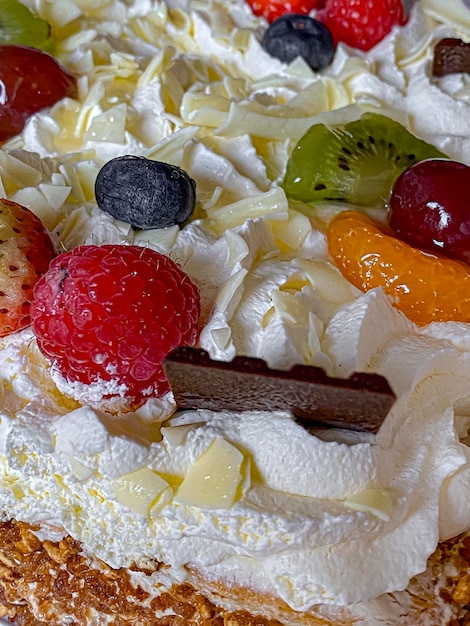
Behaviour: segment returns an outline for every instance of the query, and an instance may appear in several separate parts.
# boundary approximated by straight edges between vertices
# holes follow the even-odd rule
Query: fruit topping
[[[36,16],[25,6],[18,0],[2,0],[0,7],[0,44],[12,44],[27,45],[36,48],[43,48],[49,46],[50,26],[46,21]]]
[[[433,75],[438,77],[453,73],[470,72],[470,43],[466,43],[459,39],[455,38],[446,38],[439,41],[434,48],[434,53],[432,69]]]
[[[53,105],[64,97],[76,97],[76,83],[74,78],[48,54],[34,48],[16,45],[1,45],[0,50],[0,80],[1,90],[0,125],[0,143],[5,141],[22,130],[27,119],[32,115],[42,109]]]
[[[147,397],[163,395],[169,388],[162,366],[162,359],[177,345],[193,345],[196,341],[200,308],[198,290],[185,273],[171,259],[148,248],[138,246],[116,245],[95,246],[84,245],[62,254],[52,261],[49,269],[36,285],[31,313],[32,324],[39,348],[62,378],[58,377],[59,385],[65,379],[64,390],[81,402],[83,397],[83,386],[87,386],[88,402],[100,405],[104,401],[124,399],[123,405],[141,404]]]
[[[355,373],[349,379],[329,378],[322,368],[297,364],[289,371],[270,369],[262,359],[237,356],[230,362],[212,360],[204,350],[182,347],[172,351],[164,360],[164,368],[177,404],[181,409],[204,408],[217,411],[224,410],[235,411],[258,410],[272,411],[279,410],[291,410],[302,424],[309,426],[320,425],[362,431],[377,432],[396,398],[386,379],[377,374]]]
[[[470,166],[450,160],[431,159],[416,164],[401,174],[395,182],[390,199],[390,225],[399,238],[403,239],[416,247],[460,259],[470,264],[470,214],[468,204],[470,193]]]
[[[120,220],[142,229],[163,228],[184,223],[194,211],[196,199],[196,185],[186,172],[177,166],[136,156],[121,156],[113,159],[104,165],[98,174],[95,185],[95,194],[97,203],[100,208]]]
[[[454,321],[470,322],[470,267],[460,261],[436,256],[415,248],[387,233],[365,215],[354,211],[347,211],[339,214],[330,221],[328,232],[328,242],[329,250],[334,262],[345,277],[354,285],[364,291],[382,286],[385,293],[391,297],[393,304],[411,320],[419,325],[424,325],[434,321]]]
[[[47,270],[50,262],[56,254],[55,248],[48,234],[39,218],[28,209],[14,202],[2,198],[0,205],[0,336],[5,336],[26,327],[30,324],[30,307],[33,297],[33,288],[38,280]]]
[[[288,162],[283,187],[288,197],[307,202],[325,199],[339,200],[366,206],[384,205],[388,201],[394,181],[401,172],[415,163],[428,158],[445,158],[445,155],[433,146],[417,138],[398,122],[377,113],[365,113],[360,119],[340,126],[330,127],[320,123],[312,126],[297,144]]]
[[[255,15],[264,17],[268,22],[272,22],[276,19],[286,14],[294,13],[299,14],[307,14],[314,9],[318,8],[324,4],[324,0],[292,0],[288,1],[284,0],[247,0],[247,1]]]
[[[403,25],[406,21],[403,8],[402,0],[326,0],[324,8],[316,17],[326,24],[332,33],[335,43],[342,42],[352,47],[367,51],[377,44],[397,25]]]
[[[265,32],[262,41],[262,46],[269,54],[285,63],[289,63],[299,56],[315,71],[321,70],[329,65],[334,55],[335,48],[332,36],[327,27],[318,21],[306,15],[286,14],[273,22]]]

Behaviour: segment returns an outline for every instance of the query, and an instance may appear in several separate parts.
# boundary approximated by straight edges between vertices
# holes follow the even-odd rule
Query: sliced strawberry
[[[396,25],[403,25],[406,21],[402,1],[398,0],[326,0],[324,8],[317,14],[316,18],[327,26],[331,32],[336,43],[342,42],[352,47],[367,51],[381,41],[392,29]]]
[[[0,336],[4,336],[28,326],[30,322],[30,307],[32,299],[32,290],[37,281],[47,270],[50,262],[56,253],[55,248],[48,234],[39,218],[28,209],[12,201],[1,199],[0,204]]]
[[[270,23],[276,19],[286,14],[290,14],[294,13],[299,14],[307,14],[314,9],[322,8],[326,0],[292,0],[288,1],[282,0],[247,0],[254,14],[258,16],[262,16]]]

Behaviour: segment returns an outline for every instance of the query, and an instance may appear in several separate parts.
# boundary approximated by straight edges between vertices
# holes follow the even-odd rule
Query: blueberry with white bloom
[[[183,224],[193,213],[196,201],[196,186],[194,181],[183,169],[170,164],[141,157],[127,155],[112,159],[104,165],[98,174],[95,185],[95,195],[98,206],[117,219],[128,223],[134,227],[142,229],[162,228]]]
[[[297,57],[301,57],[315,71],[320,71],[329,65],[334,55],[335,49],[333,38],[328,28],[323,24],[307,15],[293,14],[286,14],[272,22],[266,31],[261,42],[262,46],[269,54],[285,63],[290,63]]]

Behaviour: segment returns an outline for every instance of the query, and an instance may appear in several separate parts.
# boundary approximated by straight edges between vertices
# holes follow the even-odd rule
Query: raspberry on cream
[[[285,624],[294,611],[358,622],[399,624],[403,611],[391,595],[421,573],[440,542],[469,529],[470,458],[465,440],[470,424],[470,349],[467,323],[438,322],[418,327],[396,309],[380,287],[361,293],[331,263],[325,233],[328,222],[345,207],[338,202],[324,202],[309,213],[301,202],[289,201],[281,185],[288,159],[299,138],[315,123],[349,123],[370,110],[388,115],[456,160],[470,164],[470,135],[466,77],[438,80],[429,74],[429,46],[445,34],[470,35],[468,17],[460,3],[416,2],[406,25],[396,29],[366,54],[339,44],[332,65],[316,74],[299,59],[286,66],[266,54],[260,46],[258,28],[265,26],[242,1],[195,3],[109,0],[57,2],[25,2],[52,23],[61,62],[78,77],[78,100],[65,100],[29,119],[23,131],[0,149],[1,185],[4,196],[34,209],[65,254],[81,246],[133,246],[169,256],[200,289],[201,319],[200,345],[215,359],[230,360],[237,354],[263,358],[270,366],[288,369],[296,363],[321,366],[332,376],[347,376],[354,371],[377,372],[387,379],[398,398],[377,436],[327,429],[304,430],[287,411],[216,412],[204,410],[175,413],[171,394],[150,399],[138,408],[112,416],[102,404],[73,398],[67,385],[61,389],[30,328],[0,339],[0,486],[3,518],[42,524],[36,535],[48,541],[68,534],[80,543],[81,552],[114,568],[133,568],[131,577],[150,593],[170,579],[199,585],[222,581],[282,600]],[[140,231],[99,210],[94,199],[94,181],[106,161],[124,155],[143,156],[183,168],[197,184],[197,209],[188,225]],[[201,486],[208,456],[221,468],[215,481],[220,497],[211,500]],[[234,593],[216,599],[227,611],[244,608]],[[116,389],[106,380],[98,390],[100,397]],[[443,610],[450,620],[457,609],[446,604]],[[265,606],[269,618],[277,619],[276,607]]]

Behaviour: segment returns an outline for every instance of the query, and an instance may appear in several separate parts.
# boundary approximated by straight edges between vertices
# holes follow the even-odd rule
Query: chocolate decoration
[[[466,72],[470,72],[470,43],[465,43],[459,39],[455,38],[445,38],[438,42],[434,49],[434,56],[432,70],[433,76],[443,76],[451,73]]]
[[[279,410],[291,410],[299,422],[306,426],[325,426],[377,433],[396,398],[386,379],[378,374],[355,373],[348,379],[328,377],[322,368],[297,364],[289,371],[270,369],[262,359],[238,356],[229,362],[212,360],[204,350],[186,347],[181,347],[172,351],[164,360],[163,366],[178,407],[182,409],[208,409],[216,411]]]

